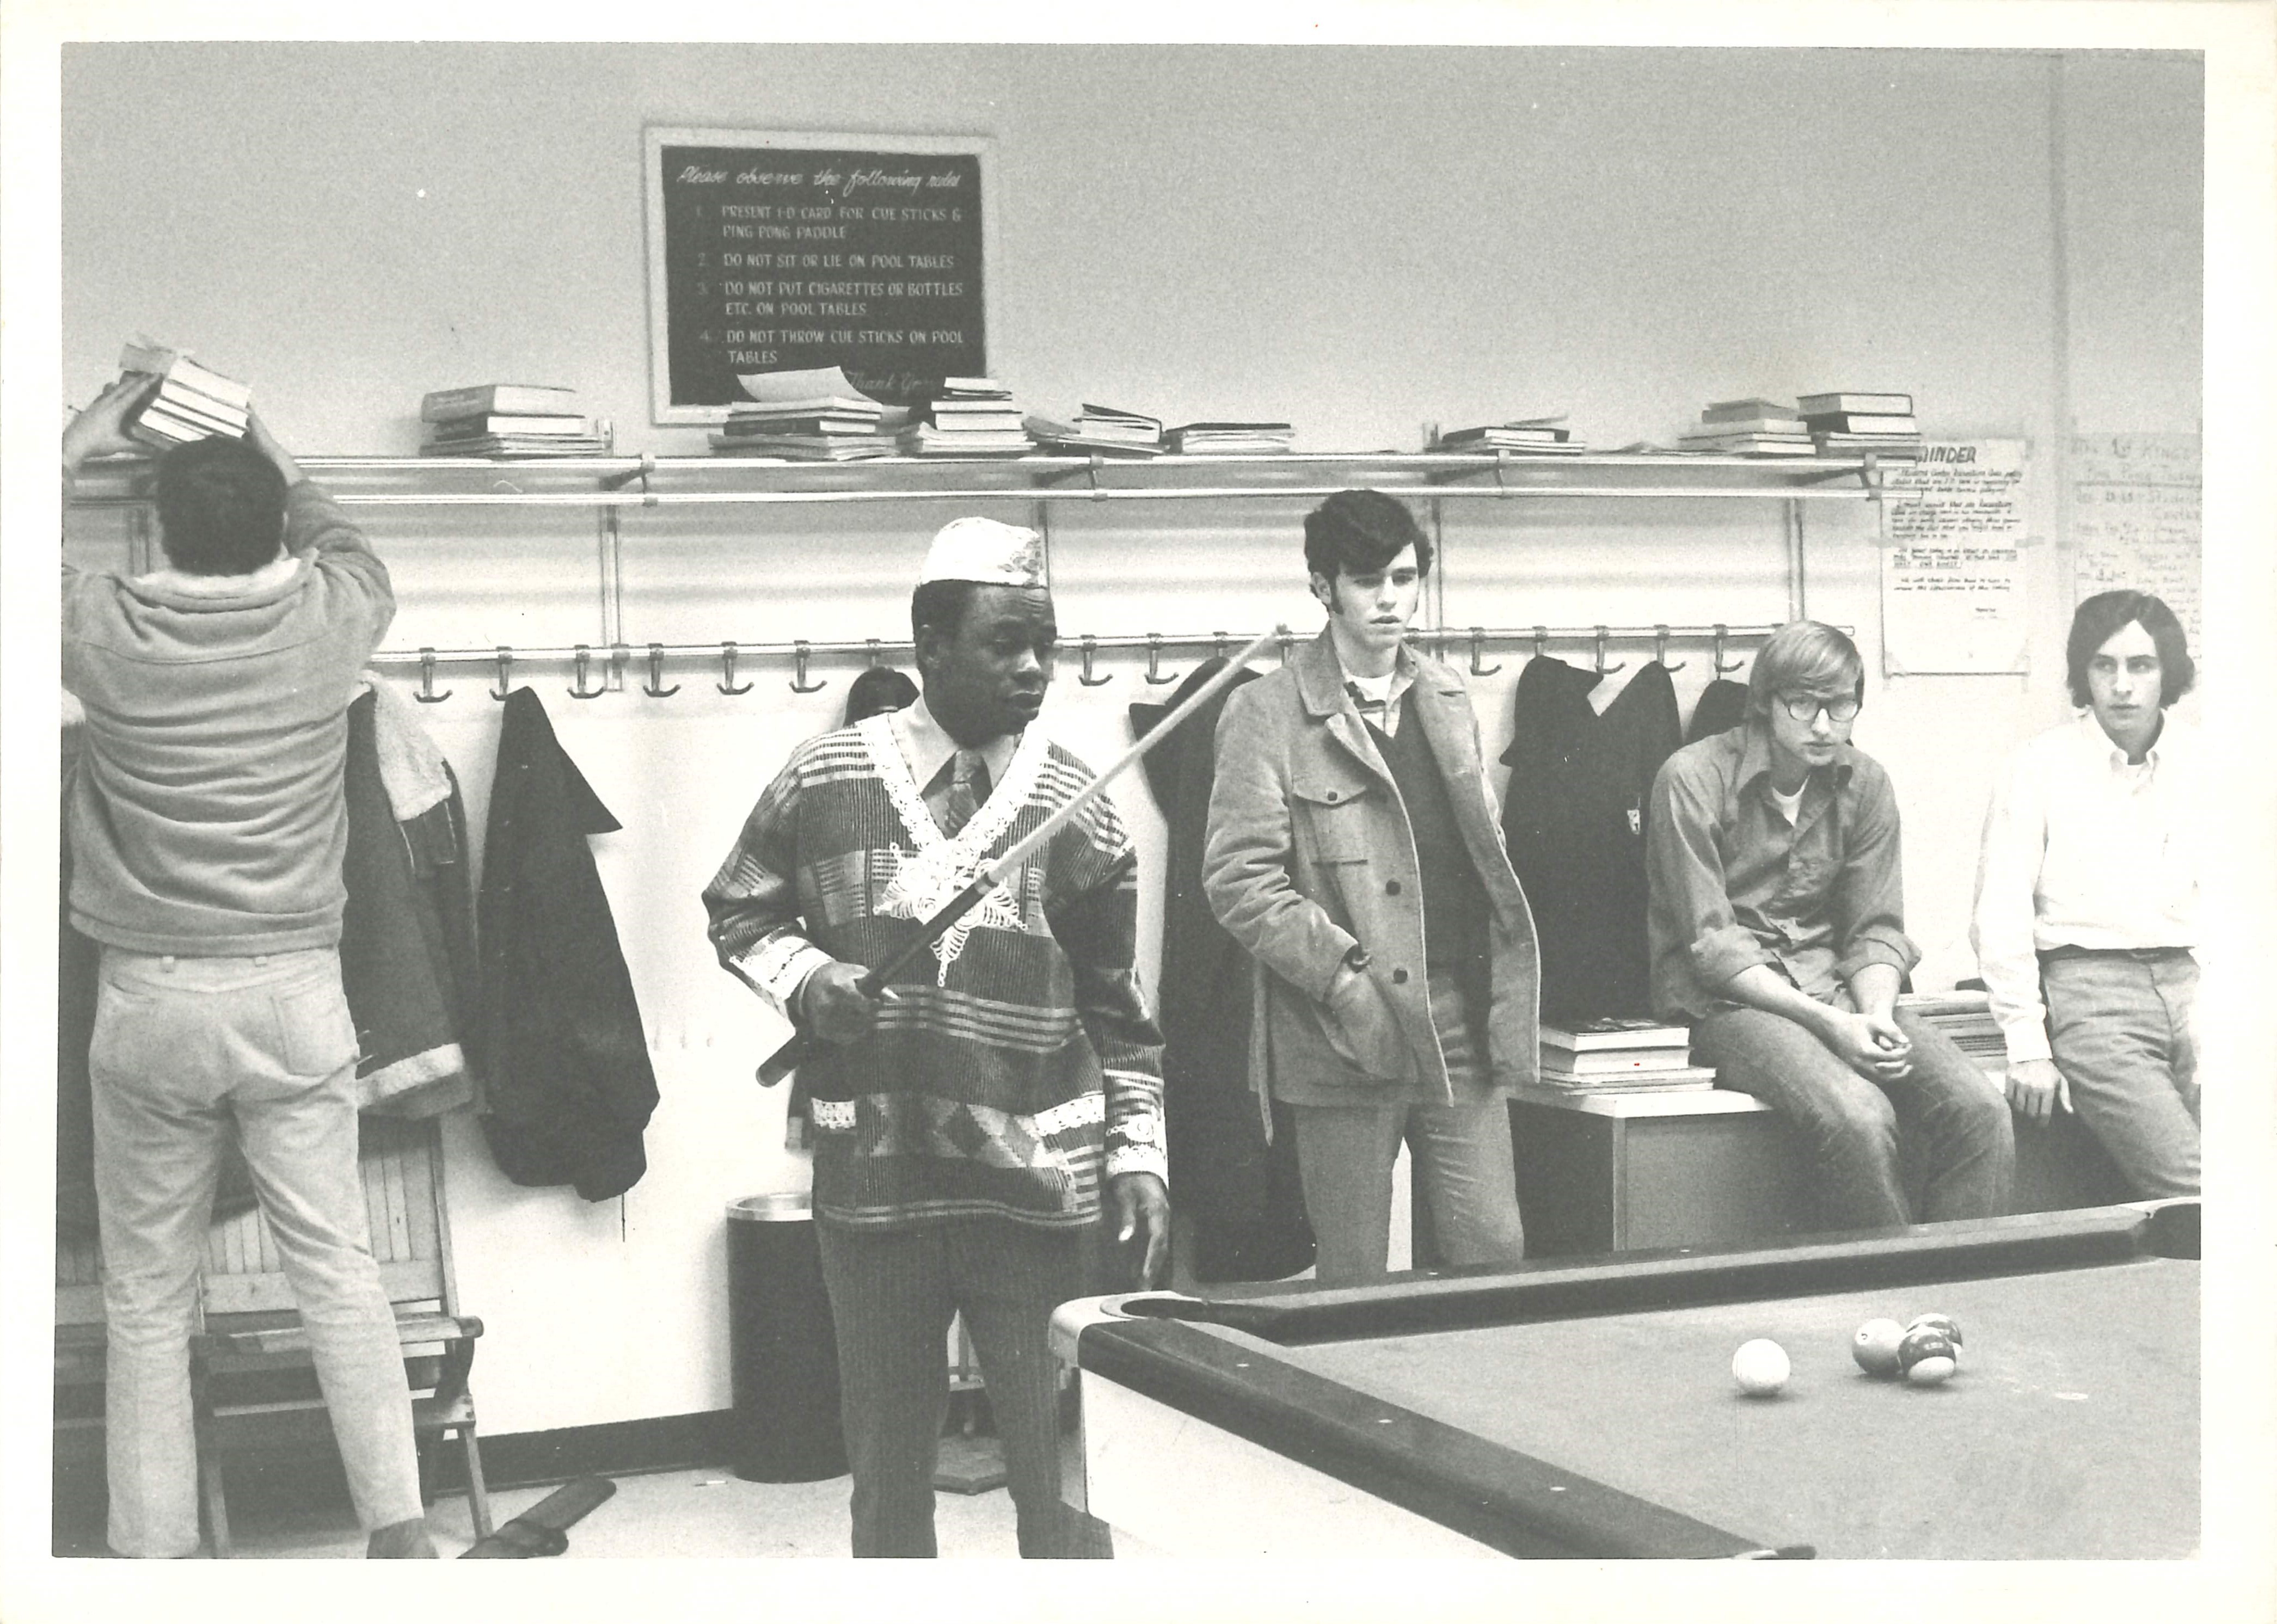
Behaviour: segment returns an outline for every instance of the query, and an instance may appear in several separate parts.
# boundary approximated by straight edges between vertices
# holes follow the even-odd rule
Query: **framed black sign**
[[[926,399],[945,376],[986,376],[989,301],[986,267],[994,239],[987,138],[798,133],[651,126],[644,130],[652,418],[658,424],[717,422],[742,394],[738,374],[840,366],[857,389],[892,405]]]

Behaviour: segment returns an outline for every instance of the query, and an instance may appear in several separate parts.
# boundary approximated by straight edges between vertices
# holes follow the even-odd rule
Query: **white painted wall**
[[[2030,677],[1873,679],[1859,741],[1892,769],[1907,816],[1909,908],[1930,983],[1968,974],[1964,918],[1983,797],[1999,755],[2061,714],[2060,641],[2068,613],[2046,452],[2059,428],[2193,430],[2198,402],[2200,94],[2193,60],[1931,52],[1139,48],[133,44],[66,48],[64,86],[64,393],[83,402],[110,376],[122,338],[142,329],[250,382],[279,435],[308,454],[407,453],[423,391],[491,378],[573,383],[629,449],[700,452],[701,431],[649,428],[640,128],[644,124],[985,133],[996,138],[999,317],[989,367],[1041,410],[1104,398],[1168,417],[1288,416],[1308,450],[1416,447],[1420,426],[1561,409],[1597,445],[1671,439],[1710,398],[1848,387],[1909,390],[1933,436],[2022,436],[2036,453]],[[649,1025],[661,1088],[646,1179],[618,1203],[506,1185],[468,1122],[452,1124],[453,1208],[464,1297],[490,1327],[478,1371],[487,1427],[501,1433],[709,1409],[727,1404],[722,1203],[806,1177],[780,1145],[782,1102],[748,1080],[765,1036],[755,1003],[712,963],[696,894],[789,744],[838,720],[849,666],[819,694],[792,696],[778,667],[736,699],[690,670],[677,698],[567,700],[564,671],[530,668],[564,742],[626,829],[594,842]],[[1557,503],[1449,516],[1446,614],[1452,626],[1778,620],[1788,596],[1775,505]],[[945,509],[770,515],[748,508],[627,516],[627,635],[675,642],[901,635],[914,564]],[[1296,503],[1055,514],[1061,625],[1072,634],[1317,623],[1300,582]],[[381,512],[371,522],[403,599],[393,645],[562,644],[598,633],[589,514]],[[1878,670],[1877,574],[1863,508],[1810,510],[1809,610],[1855,629]],[[457,697],[427,713],[482,823],[497,724],[484,672],[453,671]],[[1094,761],[1120,747],[1140,662],[1108,659],[1109,686],[1056,686],[1050,724]],[[1478,689],[1490,751],[1501,748],[1520,650]],[[1136,785],[1120,798],[1152,860],[1160,822]],[[1676,647],[1687,710],[1708,651]]]

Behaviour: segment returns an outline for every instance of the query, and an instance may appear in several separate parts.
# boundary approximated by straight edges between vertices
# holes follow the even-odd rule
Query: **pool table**
[[[1073,1301],[1054,1317],[1054,1347],[1078,1391],[1064,1494],[1146,1547],[1170,1554],[1352,1556],[1410,1554],[1591,1558],[2184,1558],[2199,1545],[2198,1205],[2167,1201],[1809,1238],[1778,1247],[1684,1249],[1405,1276],[1362,1287],[1258,1286],[1207,1299],[1159,1292]],[[1870,1377],[1852,1359],[1851,1337],[1862,1322],[1937,1310],[1956,1317],[1965,1339],[1958,1375],[1935,1387]],[[1755,1337],[1776,1339],[1792,1357],[1793,1377],[1777,1396],[1741,1396],[1729,1370],[1734,1350]]]

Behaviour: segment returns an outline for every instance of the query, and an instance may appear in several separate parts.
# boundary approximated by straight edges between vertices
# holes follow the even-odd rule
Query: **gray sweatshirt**
[[[347,707],[359,691],[359,673],[390,623],[395,609],[387,571],[331,496],[305,480],[287,493],[286,543],[289,557],[249,576],[198,577],[166,571],[133,578],[63,568],[62,647],[65,686],[86,708],[86,747],[67,812],[74,866],[69,906],[73,927],[98,942],[131,951],[194,957],[246,956],[337,944],[346,899],[340,869],[347,827],[342,785]]]

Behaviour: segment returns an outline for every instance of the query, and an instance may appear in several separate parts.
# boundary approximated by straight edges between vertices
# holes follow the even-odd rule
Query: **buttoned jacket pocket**
[[[1371,826],[1378,823],[1383,810],[1380,789],[1363,773],[1316,766],[1292,777],[1290,789],[1293,831],[1299,859],[1327,866],[1361,863],[1368,860]]]

